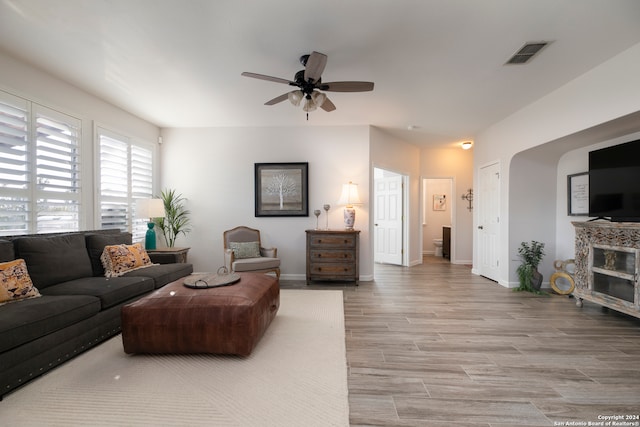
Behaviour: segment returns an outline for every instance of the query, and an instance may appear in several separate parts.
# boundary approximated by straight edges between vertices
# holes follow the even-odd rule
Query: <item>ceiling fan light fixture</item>
[[[316,106],[317,107],[321,107],[325,101],[327,97],[324,93],[318,92],[313,92],[311,96],[313,101]]]
[[[304,96],[303,92],[299,90],[297,90],[288,93],[288,98],[292,105],[297,106],[299,106]]]
[[[303,106],[303,110],[306,112],[310,112],[316,110],[317,106],[313,99],[312,100],[311,96],[306,96],[305,98],[305,102]]]

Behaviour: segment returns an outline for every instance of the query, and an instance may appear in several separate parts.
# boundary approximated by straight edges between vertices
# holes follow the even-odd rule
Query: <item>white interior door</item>
[[[375,248],[374,253],[374,261],[378,263],[384,263],[402,265],[403,231],[403,200],[402,175],[394,175],[394,176],[379,178],[374,181],[375,189],[375,199],[374,212],[375,216],[374,225],[375,234],[374,241]]]
[[[500,219],[499,215],[500,197],[500,166],[498,162],[487,166],[480,169],[479,173],[478,216],[477,235],[478,239],[478,254],[480,274],[492,280],[498,281],[499,277],[499,223]]]

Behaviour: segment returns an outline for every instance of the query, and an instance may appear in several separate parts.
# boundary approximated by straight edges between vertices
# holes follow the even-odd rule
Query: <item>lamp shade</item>
[[[353,206],[355,204],[362,204],[358,192],[358,188],[357,184],[350,182],[346,184],[343,184],[342,191],[340,198],[338,202],[339,205],[345,205],[349,207]]]
[[[312,95],[311,96],[313,101],[317,107],[321,107],[327,97],[324,93],[314,91]]]
[[[138,199],[136,202],[136,217],[140,218],[149,219],[153,218],[164,217],[165,215],[164,203],[162,199]]]
[[[304,103],[303,107],[303,111],[308,112],[314,111],[317,109],[317,105],[311,97],[312,96],[307,96]]]
[[[287,93],[288,94],[288,98],[291,103],[295,106],[296,106],[300,105],[302,98],[303,100],[304,95],[302,91],[298,90]]]

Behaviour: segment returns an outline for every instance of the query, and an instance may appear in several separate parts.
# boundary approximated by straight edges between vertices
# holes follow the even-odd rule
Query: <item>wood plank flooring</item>
[[[466,426],[481,427],[586,425],[602,421],[599,416],[619,415],[632,417],[640,415],[640,320],[585,302],[583,308],[576,307],[574,299],[559,295],[541,296],[514,292],[482,277],[471,274],[469,266],[453,265],[440,258],[427,257],[424,264],[409,268],[377,264],[373,282],[361,282],[357,287],[352,284],[314,284],[308,287],[302,282],[282,281],[282,288],[340,289],[344,292],[346,341],[351,426]],[[618,425],[640,425],[640,419],[620,420],[631,423]]]

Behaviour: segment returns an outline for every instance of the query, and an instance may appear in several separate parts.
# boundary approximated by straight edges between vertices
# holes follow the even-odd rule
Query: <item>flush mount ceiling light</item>
[[[539,41],[537,42],[528,42],[523,45],[504,65],[524,64],[528,62],[544,48],[552,42],[546,41]]]
[[[473,147],[473,142],[471,141],[464,141],[466,142],[462,142],[461,145],[462,149],[467,150]]]

